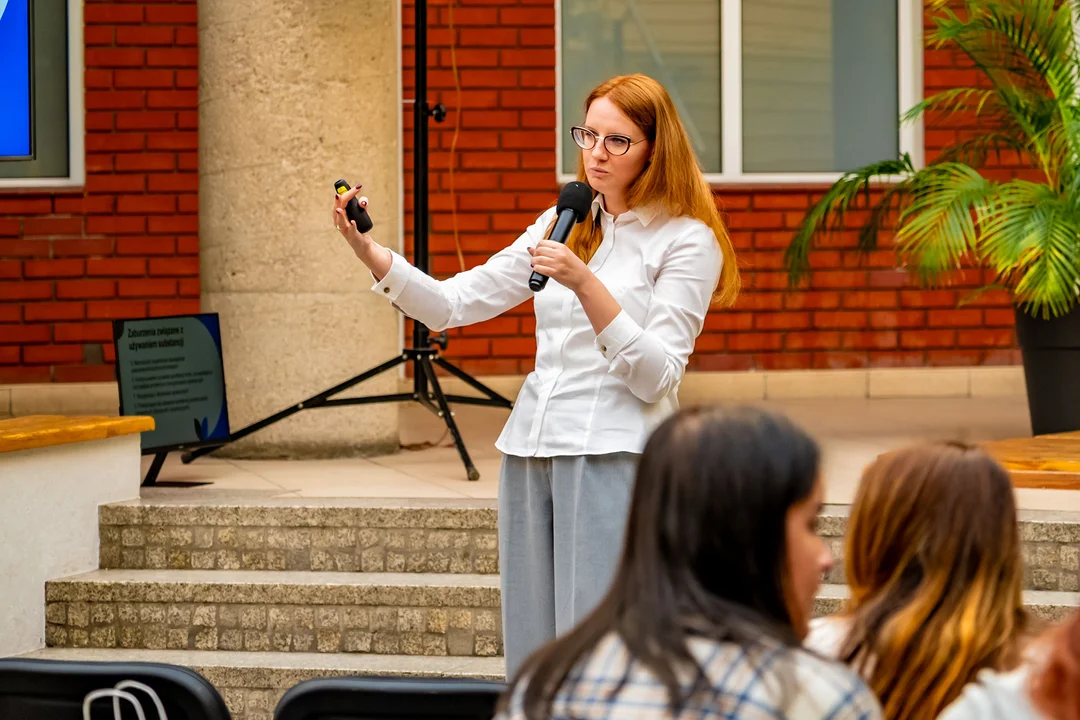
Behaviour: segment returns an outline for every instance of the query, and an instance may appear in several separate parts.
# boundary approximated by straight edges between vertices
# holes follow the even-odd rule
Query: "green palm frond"
[[[1075,73],[1070,74],[1072,39],[1063,35],[1060,30],[1041,32],[1044,28],[1062,26],[1061,16],[1072,14],[1053,11],[1054,0],[1014,0],[1008,2],[980,1],[966,3],[965,16],[961,17],[947,7],[935,19],[935,29],[929,33],[928,40],[936,46],[952,45],[964,53],[990,83],[1006,120],[1021,132],[1033,155],[1046,166],[1048,153],[1038,142],[1055,113],[1055,98],[1075,96]],[[1060,79],[1054,87],[1050,78]]]
[[[1010,287],[1018,303],[1047,317],[1064,313],[1071,307],[1080,288],[1080,218],[1070,211],[1068,201],[1045,185],[1015,180],[1001,187],[982,224],[983,236],[981,250],[988,265],[997,272],[1006,286]]]
[[[883,194],[879,201],[872,206],[868,220],[859,230],[857,245],[858,249],[863,252],[869,252],[877,248],[879,233],[885,226],[889,218],[896,216],[903,204],[908,186],[906,182],[900,182],[884,188]]]
[[[1022,156],[1028,152],[1028,146],[1017,141],[1014,136],[1000,131],[992,131],[962,141],[941,151],[935,162],[940,163],[958,162],[974,167],[984,166],[993,157],[1001,164],[1003,150],[1013,150]]]
[[[1007,42],[1010,49],[1026,61],[1035,72],[1044,79],[1053,95],[1058,98],[1075,97],[1077,88],[1073,60],[1075,43],[1071,12],[1058,12],[1059,0],[1023,0],[1017,13],[1017,3],[986,3],[986,8],[984,25],[988,30],[995,31]]]
[[[1076,195],[1080,177],[1080,106],[1073,103],[1062,103],[1060,107],[1060,117],[1055,120],[1047,130],[1049,148],[1055,161],[1055,172],[1056,185],[1064,190],[1073,189],[1069,192],[1080,200],[1080,195]]]
[[[950,114],[960,112],[972,112],[976,115],[980,115],[988,103],[994,104],[998,94],[993,90],[981,88],[960,87],[939,92],[919,102],[901,116],[901,123],[908,123],[916,120],[926,112],[931,111],[941,112]]]
[[[940,274],[958,268],[965,256],[976,250],[978,244],[977,217],[981,216],[994,195],[995,185],[969,166],[959,163],[942,163],[929,166],[915,173],[907,183],[908,201],[898,220],[899,229],[896,236],[898,252],[908,266],[917,272],[924,283],[932,284]]]
[[[901,177],[916,172],[910,154],[904,153],[899,160],[884,161],[847,173],[828,190],[820,201],[805,215],[792,243],[786,251],[784,260],[791,283],[797,283],[809,270],[809,257],[814,237],[819,231],[841,228],[847,210],[856,206],[860,198],[865,199],[868,206],[872,204],[873,185],[876,181],[899,177],[901,185],[906,181]],[[880,221],[884,214],[871,212]]]

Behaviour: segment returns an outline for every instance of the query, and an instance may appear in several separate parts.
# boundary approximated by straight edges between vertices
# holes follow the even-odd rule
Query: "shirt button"
[[[384,287],[383,291],[386,295],[387,294],[390,292],[390,288],[388,287]]]
[[[607,351],[607,347],[603,345],[601,347],[601,352],[606,353]]]

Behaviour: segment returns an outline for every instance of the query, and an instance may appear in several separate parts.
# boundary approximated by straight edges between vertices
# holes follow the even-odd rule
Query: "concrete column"
[[[333,184],[339,177],[364,185],[377,238],[394,248],[401,242],[399,3],[389,0],[199,0],[200,91],[200,246],[203,311],[220,313],[230,420],[234,430],[271,414],[393,357],[400,349],[399,314],[371,291],[371,277],[332,225]],[[251,457],[323,457],[387,452],[397,448],[398,415],[396,405],[307,410],[258,432],[218,454]],[[359,386],[351,394],[379,394],[397,391],[397,374],[392,371]]]

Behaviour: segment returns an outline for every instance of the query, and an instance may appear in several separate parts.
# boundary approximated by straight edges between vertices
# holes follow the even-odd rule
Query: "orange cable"
[[[455,245],[461,271],[464,272],[466,268],[459,236],[454,179],[454,171],[456,147],[460,130],[460,120],[462,112],[461,99],[461,87],[456,60],[456,42],[454,30],[453,11],[455,0],[448,0],[448,20],[451,44],[450,49],[452,69],[456,92],[455,125],[451,143],[449,163],[449,188],[451,204],[452,225]]]

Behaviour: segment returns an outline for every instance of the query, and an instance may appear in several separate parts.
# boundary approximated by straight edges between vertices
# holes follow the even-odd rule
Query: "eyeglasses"
[[[600,136],[591,130],[580,126],[571,127],[571,134],[576,144],[584,150],[591,150],[596,144],[599,139],[603,139],[605,149],[608,153],[618,156],[626,154],[632,146],[645,141],[645,139],[633,141],[628,136],[616,134]]]

